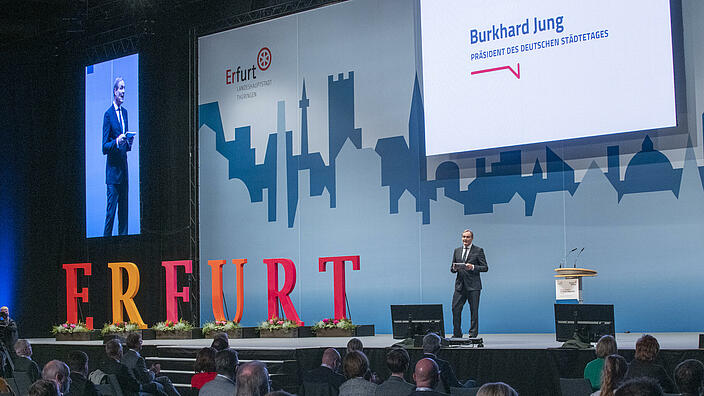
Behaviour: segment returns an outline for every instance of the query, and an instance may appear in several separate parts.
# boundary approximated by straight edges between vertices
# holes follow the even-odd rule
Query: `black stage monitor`
[[[424,304],[422,305],[391,305],[391,312],[393,335],[394,339],[412,338],[415,336],[423,336],[431,332],[437,333],[440,337],[445,338],[443,312],[442,304]]]
[[[555,304],[555,314],[556,340],[563,342],[574,338],[578,335],[582,342],[597,342],[602,335],[610,335],[615,336],[614,317],[614,305],[588,304]]]

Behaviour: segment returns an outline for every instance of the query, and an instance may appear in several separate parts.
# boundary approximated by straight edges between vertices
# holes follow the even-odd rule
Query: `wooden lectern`
[[[592,277],[597,275],[597,271],[583,268],[555,268],[556,276],[555,274],[556,300],[560,302],[577,300],[579,304],[583,303],[582,292],[582,279],[585,277]]]

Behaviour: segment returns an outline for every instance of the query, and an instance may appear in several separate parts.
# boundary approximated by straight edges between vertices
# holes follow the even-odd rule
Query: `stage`
[[[573,350],[559,349],[562,343],[555,341],[555,334],[481,334],[485,347],[448,347],[441,350],[438,356],[453,363],[457,376],[462,380],[472,378],[481,383],[503,381],[515,387],[521,395],[559,395],[559,378],[570,378],[581,377],[585,364],[594,358],[594,350]],[[343,352],[349,338],[312,338],[286,338],[272,339],[268,338],[230,339],[230,346],[237,350],[242,361],[255,359],[265,361],[269,367],[275,387],[293,392],[297,389],[299,373],[319,365],[323,349],[333,346]],[[148,361],[161,363],[163,371],[176,383],[187,384],[192,373],[193,359],[199,348],[210,345],[211,339],[189,340],[144,340],[143,353]],[[676,333],[649,333],[658,339],[661,349],[657,360],[671,375],[677,364],[683,360],[693,358],[704,361],[704,351],[698,349],[698,332]],[[54,358],[63,359],[70,350],[81,349],[90,355],[89,369],[97,368],[98,361],[104,357],[102,341],[70,342],[59,342],[49,338],[29,339],[33,346],[35,358],[41,365]],[[386,349],[399,341],[386,334],[369,337],[360,337],[373,370],[383,379],[390,375],[385,366]],[[617,333],[616,337],[620,353],[629,361],[633,359],[635,342],[644,333]],[[422,348],[407,347],[413,363],[422,356]]]
[[[349,338],[339,337],[328,337],[324,338],[309,337],[305,338],[264,338],[230,339],[231,348],[262,349],[290,349],[331,347],[344,348]],[[559,348],[563,343],[555,340],[555,333],[543,333],[539,334],[482,334],[478,336],[484,339],[484,349],[542,349]],[[697,349],[699,333],[691,332],[672,332],[668,333],[647,333],[657,337],[661,350],[670,350]],[[144,346],[174,346],[200,348],[210,345],[212,339],[195,339],[193,340],[144,340]],[[389,347],[402,340],[393,339],[391,334],[381,334],[370,337],[359,337],[366,348],[382,348]],[[620,349],[633,349],[638,338],[645,333],[616,333],[616,339]],[[70,341],[58,342],[51,338],[35,338],[29,340],[34,345],[48,345],[53,344],[102,345],[102,341],[92,341],[76,342]]]

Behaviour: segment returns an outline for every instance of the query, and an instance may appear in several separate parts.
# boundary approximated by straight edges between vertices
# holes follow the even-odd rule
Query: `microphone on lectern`
[[[584,250],[585,248],[583,247],[577,255],[574,262],[574,268],[576,268],[576,264],[579,257]]]

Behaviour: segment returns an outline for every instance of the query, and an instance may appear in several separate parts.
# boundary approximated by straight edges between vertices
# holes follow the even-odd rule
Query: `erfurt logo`
[[[226,69],[226,77],[225,75],[226,85],[257,79],[256,72],[259,71],[265,71],[271,66],[272,56],[270,49],[266,47],[262,47],[257,54],[257,60],[256,64],[246,68],[238,65],[236,69]]]

